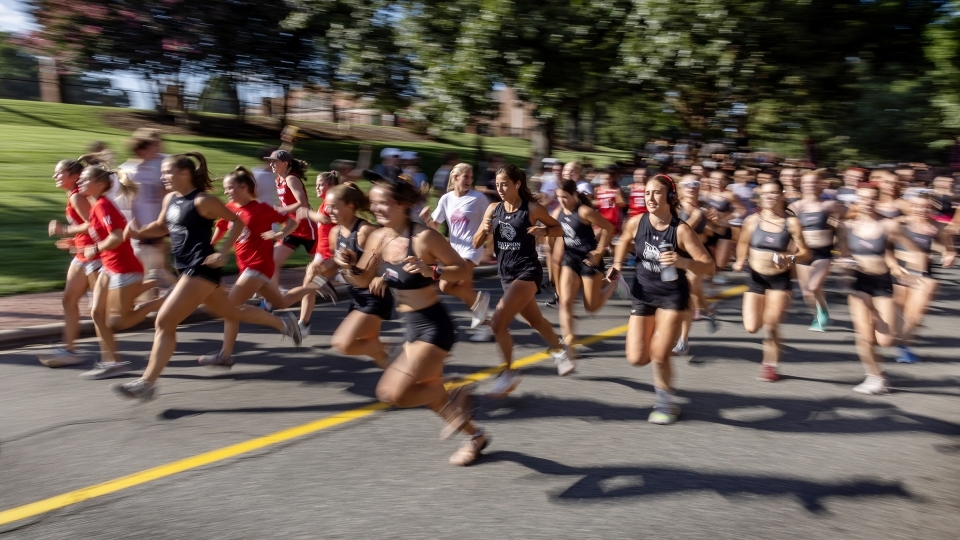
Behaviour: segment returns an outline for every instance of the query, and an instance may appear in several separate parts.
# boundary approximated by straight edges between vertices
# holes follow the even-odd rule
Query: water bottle
[[[666,282],[675,281],[678,277],[677,269],[674,265],[666,266],[661,265],[661,281]],[[663,242],[658,247],[658,249],[661,253],[673,251],[673,245]]]

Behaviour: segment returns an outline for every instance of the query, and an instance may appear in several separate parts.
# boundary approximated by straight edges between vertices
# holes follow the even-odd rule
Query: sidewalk
[[[17,295],[0,298],[0,349],[7,349],[28,344],[59,341],[63,329],[62,316],[62,293],[58,292]],[[302,285],[305,268],[286,268],[281,270],[280,285],[284,288],[291,288]],[[81,336],[94,335],[93,324],[89,317],[89,296],[85,295],[80,301],[81,323]],[[475,268],[475,276],[480,277],[496,274],[495,266]],[[210,317],[198,309],[186,322],[195,322]],[[238,276],[230,275],[224,277],[222,282],[224,286],[228,287],[234,284]],[[153,317],[148,317],[144,323],[133,329],[139,329],[153,326]],[[346,288],[342,286],[337,288],[342,296],[346,295]],[[325,301],[318,297],[317,302]]]

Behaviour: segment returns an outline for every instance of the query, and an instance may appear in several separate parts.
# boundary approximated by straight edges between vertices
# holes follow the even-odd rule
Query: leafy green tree
[[[9,99],[40,100],[39,86],[39,70],[37,60],[16,43],[11,34],[0,32],[0,98]]]

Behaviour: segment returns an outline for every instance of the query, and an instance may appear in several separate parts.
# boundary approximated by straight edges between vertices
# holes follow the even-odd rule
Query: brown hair
[[[310,166],[308,162],[294,158],[287,162],[288,168],[287,174],[294,175],[302,181],[305,181],[306,177],[306,173]]]
[[[212,180],[210,176],[205,157],[198,152],[185,152],[187,153],[171,155],[163,161],[169,163],[175,168],[179,170],[187,170],[191,172],[193,188],[208,192],[212,187]]]
[[[135,153],[138,151],[143,149],[152,144],[161,142],[161,133],[159,130],[151,128],[140,128],[134,132],[129,142],[130,150]]]
[[[369,200],[365,193],[354,182],[346,182],[333,188],[330,193],[345,204],[354,207],[354,212],[369,211]]]
[[[78,175],[84,171],[84,165],[81,161],[72,159],[64,159],[57,163],[55,167],[55,171],[58,170],[74,175]]]
[[[511,181],[519,184],[518,191],[521,199],[528,202],[532,201],[537,202],[527,184],[527,179],[526,174],[523,170],[516,166],[511,164],[503,165],[497,172],[496,175],[498,177],[502,175]]]
[[[400,179],[386,178],[375,180],[374,185],[388,191],[393,199],[400,205],[412,208],[421,201],[421,194],[412,184]]]
[[[581,205],[591,206],[591,201],[582,193],[577,190],[577,185],[576,181],[568,179],[569,180],[563,180],[557,188],[575,197]]]
[[[647,185],[651,182],[656,181],[667,188],[667,201],[669,205],[671,214],[675,217],[679,217],[679,213],[680,201],[678,195],[676,184],[670,176],[665,174],[657,174],[647,180]]]
[[[112,172],[103,166],[99,165],[90,165],[83,169],[81,175],[81,179],[86,179],[87,182],[96,183],[106,183],[104,194],[112,189]]]
[[[317,181],[329,185],[335,186],[340,184],[341,180],[341,176],[338,171],[332,170],[334,171],[324,172],[317,175]]]
[[[224,177],[224,181],[230,180],[231,181],[246,187],[252,197],[256,198],[257,194],[255,177],[251,171],[245,167],[241,166],[237,166],[233,171],[229,173]]]

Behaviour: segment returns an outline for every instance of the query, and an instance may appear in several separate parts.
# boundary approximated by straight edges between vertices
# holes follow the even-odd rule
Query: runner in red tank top
[[[644,193],[647,175],[647,170],[642,167],[637,167],[633,174],[634,183],[630,185],[629,198],[629,202],[628,217],[632,217],[647,212]]]
[[[306,286],[311,283],[324,284],[337,273],[337,267],[332,261],[332,253],[329,240],[334,224],[326,207],[325,199],[328,191],[333,187],[340,184],[341,177],[338,171],[329,171],[317,175],[315,188],[317,197],[322,201],[319,213],[311,210],[301,211],[301,217],[306,217],[316,224],[318,235],[313,261],[308,267],[302,285]],[[315,304],[315,298],[309,295],[301,302],[300,325],[304,336],[309,335],[310,329],[309,323]],[[333,290],[333,286],[328,286],[329,290]]]
[[[227,298],[232,306],[241,306],[257,292],[276,309],[286,308],[306,297],[312,297],[315,292],[337,301],[336,292],[322,284],[312,282],[290,290],[285,294],[269,279],[274,273],[274,262],[272,256],[273,241],[286,236],[298,226],[298,221],[278,212],[271,206],[256,200],[256,183],[254,174],[244,167],[238,167],[224,178],[223,187],[229,201],[225,206],[239,217],[244,229],[235,242],[234,246],[238,269],[242,272],[237,281],[231,289]],[[239,321],[224,318],[224,341],[220,350],[198,357],[200,365],[230,368],[235,361],[231,358],[239,331]],[[213,239],[214,244],[218,243],[234,223],[219,219],[216,224],[217,231]],[[286,226],[280,231],[275,232],[271,229],[274,223],[282,223]]]
[[[161,284],[154,280],[144,281],[143,266],[135,255],[129,239],[124,237],[127,221],[115,204],[106,196],[118,174],[99,166],[89,166],[80,175],[80,194],[96,201],[91,210],[88,230],[93,243],[84,249],[84,255],[89,259],[99,256],[103,266],[95,286],[91,310],[101,347],[101,359],[92,370],[81,374],[82,379],[103,379],[123,374],[131,370],[130,362],[121,362],[114,333],[142,322],[149,313],[159,309],[164,300],[164,296],[134,307],[137,297]],[[116,307],[117,313],[112,315],[108,306]]]
[[[277,190],[280,206],[277,211],[296,220],[296,212],[303,207],[309,208],[310,204],[304,185],[306,174],[309,164],[301,160],[294,159],[290,153],[284,150],[277,150],[264,160],[268,160],[271,170],[277,175],[276,182]],[[278,241],[274,248],[273,255],[275,266],[275,271],[270,280],[279,286],[279,271],[296,249],[302,246],[309,255],[315,251],[316,230],[308,220],[299,220],[297,228],[289,235]]]
[[[594,200],[599,213],[611,223],[614,227],[614,234],[620,234],[622,226],[622,209],[627,206],[622,193],[619,187],[618,179],[614,173],[615,171],[605,173],[604,183],[596,189]]]
[[[62,337],[62,346],[39,356],[40,362],[49,367],[59,367],[83,363],[86,360],[75,352],[75,341],[79,335],[80,325],[79,301],[87,291],[94,288],[100,267],[99,256],[88,260],[82,250],[94,242],[86,232],[90,211],[90,203],[86,198],[79,194],[78,181],[84,166],[80,160],[62,160],[57,165],[53,175],[57,187],[67,192],[66,223],[51,221],[48,228],[49,235],[60,237],[56,244],[58,248],[77,252],[68,268],[62,303],[64,311],[64,327]]]

